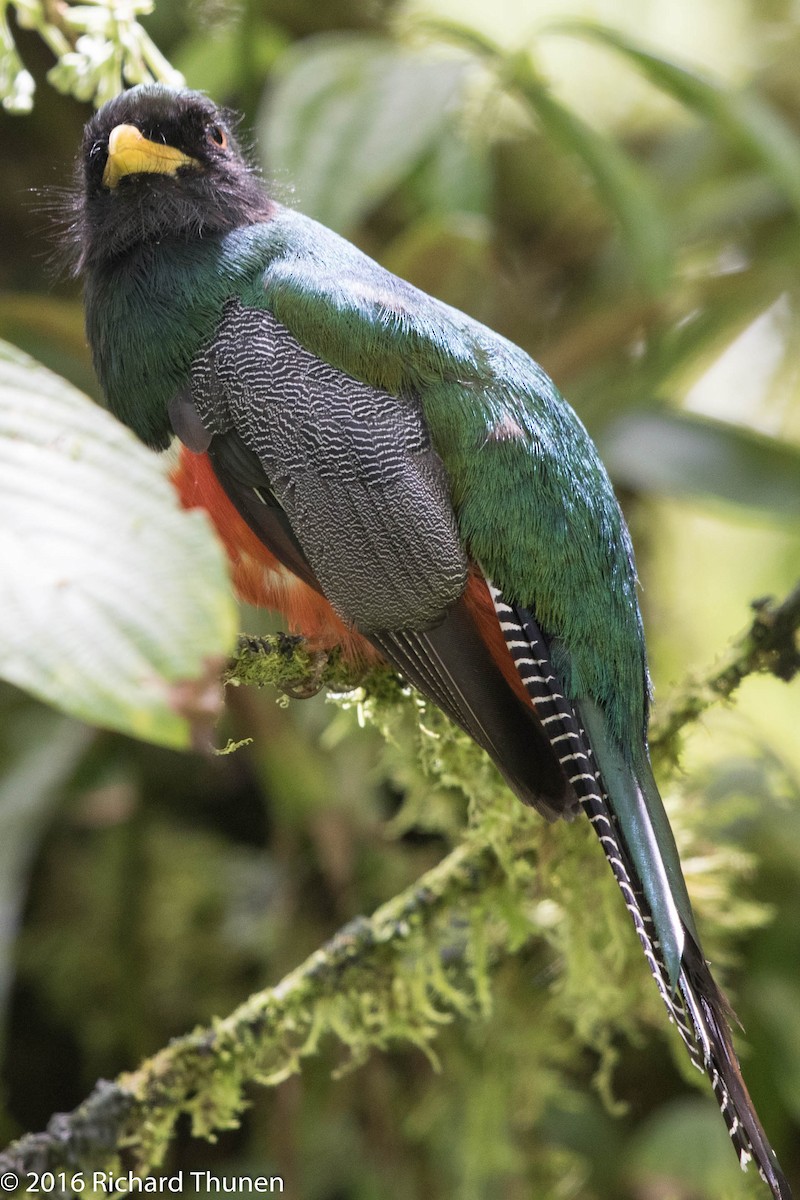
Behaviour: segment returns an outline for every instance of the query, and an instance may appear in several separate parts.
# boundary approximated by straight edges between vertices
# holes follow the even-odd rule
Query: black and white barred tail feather
[[[729,1006],[714,981],[701,949],[687,929],[677,987],[672,987],[650,909],[585,732],[552,667],[549,648],[532,615],[523,607],[508,603],[496,587],[488,585],[506,645],[569,782],[595,830],[628,908],[649,966],[670,1018],[677,1026],[694,1065],[707,1074],[743,1169],[753,1158],[776,1200],[791,1200],[790,1190],[758,1119],[741,1074],[728,1023]]]

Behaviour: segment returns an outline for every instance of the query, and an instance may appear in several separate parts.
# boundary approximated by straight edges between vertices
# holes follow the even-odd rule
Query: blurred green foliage
[[[189,83],[242,110],[275,194],[335,226],[384,264],[520,342],[556,377],[609,458],[634,531],[657,694],[707,668],[746,619],[751,599],[786,589],[798,575],[800,160],[800,22],[788,0],[737,5],[740,71],[723,80],[699,62],[707,46],[687,31],[681,56],[643,38],[653,19],[610,1],[602,8],[615,30],[551,23],[553,4],[518,5],[539,31],[510,48],[499,8],[468,27],[443,24],[444,5],[354,0],[309,4],[161,0],[145,28]],[[395,895],[440,859],[495,786],[486,771],[470,798],[453,785],[432,796],[404,725],[389,742],[321,699],[278,708],[270,694],[231,689],[223,734],[254,742],[227,758],[183,756],[70,722],[8,687],[0,689],[0,818],[4,848],[0,993],[5,1006],[3,1140],[79,1102],[99,1075],[114,1076],[192,1025],[230,1012],[249,991],[274,983],[344,923]],[[332,1081],[343,1048],[329,1037],[297,1078],[256,1093],[241,1125],[212,1146],[181,1136],[168,1166],[283,1175],[287,1194],[314,1200],[507,1197],[707,1200],[764,1195],[755,1175],[740,1176],[712,1101],[690,1090],[652,987],[619,915],[620,904],[587,829],[535,825],[535,871],[525,911],[499,914],[518,952],[492,967],[490,1016],[444,1023],[434,1047],[442,1073],[417,1049],[402,1044]],[[682,778],[667,795],[703,930],[745,1027],[744,1064],[751,1091],[791,1179],[800,1180],[800,757],[798,688],[754,678],[730,708],[707,716],[685,741]],[[90,391],[77,285],[51,273],[53,188],[66,186],[88,107],[57,95],[44,80],[54,58],[34,30],[17,28],[10,26],[38,92],[31,117],[3,117],[1,334]],[[552,50],[569,42],[622,94],[637,71],[649,85],[610,116],[580,106],[581,85]],[[70,60],[79,87],[92,63]],[[245,628],[265,629],[261,614],[243,614]],[[688,30],[701,15],[683,5]],[[584,17],[578,2],[558,16]]]

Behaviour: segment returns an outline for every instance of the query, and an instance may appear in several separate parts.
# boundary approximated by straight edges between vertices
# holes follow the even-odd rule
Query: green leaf
[[[652,292],[662,291],[669,281],[672,262],[672,249],[665,215],[649,180],[617,142],[593,128],[557,100],[548,86],[538,75],[529,56],[525,54],[509,54],[480,34],[455,24],[436,21],[428,26],[492,62],[499,73],[501,83],[522,97],[533,111],[543,132],[564,152],[577,156],[590,176],[600,199],[619,224],[626,247],[645,286]]]
[[[690,414],[664,411],[630,413],[607,428],[600,439],[601,453],[610,472],[619,484],[637,490],[680,496],[709,496],[789,517],[800,516],[800,449],[746,428]]]
[[[488,148],[483,138],[462,136],[457,120],[451,119],[440,131],[435,144],[419,170],[412,178],[410,188],[422,211],[426,213],[474,214],[482,217],[489,211],[492,183]]]
[[[266,93],[259,120],[260,142],[269,173],[285,177],[295,189],[301,210],[339,230],[345,232],[411,172],[436,142],[459,95],[466,70],[464,61],[443,60],[411,53],[378,38],[354,35],[310,37],[290,50],[280,61],[278,82]]]
[[[758,1182],[751,1179],[756,1169],[751,1167],[751,1177],[743,1175],[731,1151],[730,1142],[718,1112],[711,1101],[698,1099],[676,1101],[657,1111],[645,1124],[634,1140],[630,1153],[630,1173],[637,1184],[636,1195],[687,1196],[715,1200],[725,1195],[729,1200],[758,1193]]]
[[[26,712],[13,716],[11,730],[16,753],[0,781],[0,950],[0,1021],[4,1015],[13,977],[13,948],[20,919],[32,860],[44,825],[58,789],[73,770],[88,745],[91,735],[85,727],[29,702]]]
[[[558,101],[547,88],[532,78],[518,81],[517,86],[532,106],[545,133],[564,150],[577,156],[591,176],[600,199],[620,224],[623,239],[643,283],[653,292],[662,291],[669,282],[672,256],[666,217],[657,201],[654,188],[627,153],[612,139],[594,129]]]
[[[188,746],[192,730],[188,715],[213,664],[232,649],[237,620],[222,554],[202,513],[181,511],[161,460],[143,447],[128,430],[69,384],[4,342],[0,344],[0,676],[74,716],[173,748]]]
[[[736,91],[689,68],[648,51],[624,35],[608,28],[584,22],[561,22],[548,28],[554,31],[571,33],[603,42],[626,56],[655,85],[685,106],[709,120],[745,155],[760,164],[796,211],[800,214],[800,139],[783,117],[762,97],[752,91]]]

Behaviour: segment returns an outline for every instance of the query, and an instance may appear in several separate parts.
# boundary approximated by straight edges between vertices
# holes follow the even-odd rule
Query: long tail
[[[752,1157],[776,1200],[791,1200],[790,1189],[764,1132],[746,1088],[733,1045],[729,1022],[730,1008],[712,976],[697,939],[691,915],[683,927],[679,963],[672,979],[644,884],[604,784],[594,752],[575,707],[559,690],[559,683],[552,666],[548,645],[531,614],[523,607],[507,603],[497,588],[489,585],[496,612],[509,651],[560,762],[599,839],[624,898],[650,968],[671,1020],[676,1024],[694,1065],[707,1073],[733,1145],[744,1169]]]

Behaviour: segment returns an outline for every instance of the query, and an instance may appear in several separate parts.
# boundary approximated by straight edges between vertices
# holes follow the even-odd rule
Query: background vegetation
[[[353,917],[373,911],[462,844],[465,822],[495,844],[521,846],[523,869],[487,879],[485,895],[448,908],[416,943],[391,979],[392,996],[361,980],[376,1016],[330,1004],[300,1071],[272,1088],[252,1088],[242,1121],[209,1146],[181,1126],[163,1167],[284,1176],[287,1194],[315,1200],[369,1200],[373,1197],[714,1198],[764,1195],[757,1177],[740,1175],[712,1100],[693,1087],[588,830],[546,827],[517,810],[477,760],[452,757],[429,737],[420,767],[414,720],[390,707],[394,740],[323,698],[279,707],[272,692],[230,688],[221,736],[254,741],[230,756],[209,758],[130,738],[56,712],[9,684],[0,690],[0,1003],[3,1007],[2,1143],[79,1104],[99,1076],[110,1077],[278,980]],[[387,266],[523,344],[556,378],[598,440],[634,530],[657,697],[664,703],[688,676],[705,674],[748,620],[751,600],[787,591],[800,572],[800,346],[797,317],[800,246],[800,20],[790,0],[658,4],[452,3],[441,0],[245,0],[240,4],[163,1],[143,23],[166,58],[194,85],[241,110],[275,194],[345,233]],[[760,676],[690,729],[669,797],[708,948],[746,1029],[740,1043],[750,1089],[791,1178],[800,1183],[800,744],[798,687]],[[27,3],[8,12],[25,68],[0,54],[9,107],[33,112],[2,115],[0,335],[96,396],[85,349],[78,284],[53,274],[53,188],[65,187],[91,100],[118,87],[120,60],[102,53],[109,34],[128,47],[130,72],[169,71],[137,29],[89,4],[72,10]],[[5,603],[38,579],[29,562],[4,556],[0,639],[5,676],[67,706],[68,680],[60,698],[25,674],[60,612],[33,626],[29,606]],[[43,473],[23,500],[60,511],[62,480]],[[223,592],[210,549],[183,593]],[[0,388],[27,414],[37,390],[4,368]],[[131,563],[107,542],[124,609]],[[222,600],[214,618],[218,653],[232,631]],[[240,627],[264,632],[263,616],[244,612]],[[563,24],[592,15],[603,28]],[[10,484],[0,497],[7,532]],[[8,668],[14,642],[23,666]]]

